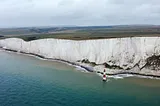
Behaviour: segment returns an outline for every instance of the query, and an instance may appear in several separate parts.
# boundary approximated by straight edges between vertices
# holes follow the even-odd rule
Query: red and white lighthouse
[[[103,81],[106,81],[107,80],[106,75],[106,70],[104,68],[103,77]]]

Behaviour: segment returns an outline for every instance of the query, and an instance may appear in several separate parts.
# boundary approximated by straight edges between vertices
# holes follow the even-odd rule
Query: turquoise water
[[[104,84],[101,80],[101,78],[93,73],[84,73],[79,71],[75,68],[62,63],[45,61],[46,60],[40,60],[33,57],[26,56],[13,53],[9,53],[0,51],[0,106],[144,106],[160,106],[160,80],[147,79],[133,78],[128,78],[116,80],[117,79],[110,79],[110,81]]]

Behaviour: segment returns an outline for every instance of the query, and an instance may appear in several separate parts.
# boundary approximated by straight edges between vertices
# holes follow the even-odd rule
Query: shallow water
[[[149,106],[160,106],[160,80],[149,79],[135,78],[128,78],[116,80],[117,79],[110,79],[110,81],[106,83],[102,82],[100,77],[93,73],[87,73],[81,72],[74,67],[62,63],[56,62],[51,62],[44,60],[40,60],[36,58],[23,55],[19,54],[11,53],[0,51],[0,106],[127,106],[144,106],[142,105]]]

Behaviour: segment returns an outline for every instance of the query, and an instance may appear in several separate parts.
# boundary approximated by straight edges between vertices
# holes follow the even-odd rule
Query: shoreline
[[[30,53],[28,53],[20,51],[13,50],[1,47],[0,46],[0,50],[7,51],[14,53],[18,53],[23,54],[30,56],[39,57],[37,58],[42,59],[50,61],[55,61],[62,62],[66,64],[71,65],[76,67],[77,66],[87,71],[88,72],[94,72],[96,71],[92,70],[88,67],[86,67],[82,65],[72,62],[60,59],[46,58],[45,57],[38,54]],[[159,75],[145,74],[133,72],[118,72],[120,73],[116,73],[110,74],[111,73],[106,73],[106,75],[110,76],[114,76],[112,77],[119,75],[132,75],[132,76],[144,78],[144,77],[147,78],[160,79],[160,76]],[[95,72],[98,74],[104,74],[101,72]]]
[[[28,56],[39,57],[37,58],[42,59],[50,61],[55,61],[62,62],[66,64],[70,64],[69,65],[81,67],[83,69],[84,69],[89,72],[93,72],[93,70],[91,70],[87,67],[83,66],[79,64],[68,61],[60,59],[47,58],[43,56],[36,54],[32,53],[28,53],[20,51],[13,50],[1,47],[0,46],[0,50],[8,51],[13,53],[17,53],[24,54]]]
[[[106,75],[111,76],[124,75],[131,75],[136,76],[149,77],[156,78],[160,79],[160,76],[156,75],[147,74],[143,74],[134,72],[119,72],[121,73],[116,73],[112,74],[106,73]],[[97,72],[101,74],[103,73],[99,72]]]

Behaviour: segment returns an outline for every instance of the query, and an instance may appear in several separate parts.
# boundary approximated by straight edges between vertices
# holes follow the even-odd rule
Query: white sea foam
[[[89,72],[87,70],[79,66],[75,66],[76,68],[74,69],[80,71],[85,72]]]
[[[120,79],[122,79],[125,78],[119,75],[113,75],[115,76],[112,75],[110,76],[106,76],[109,78]]]

